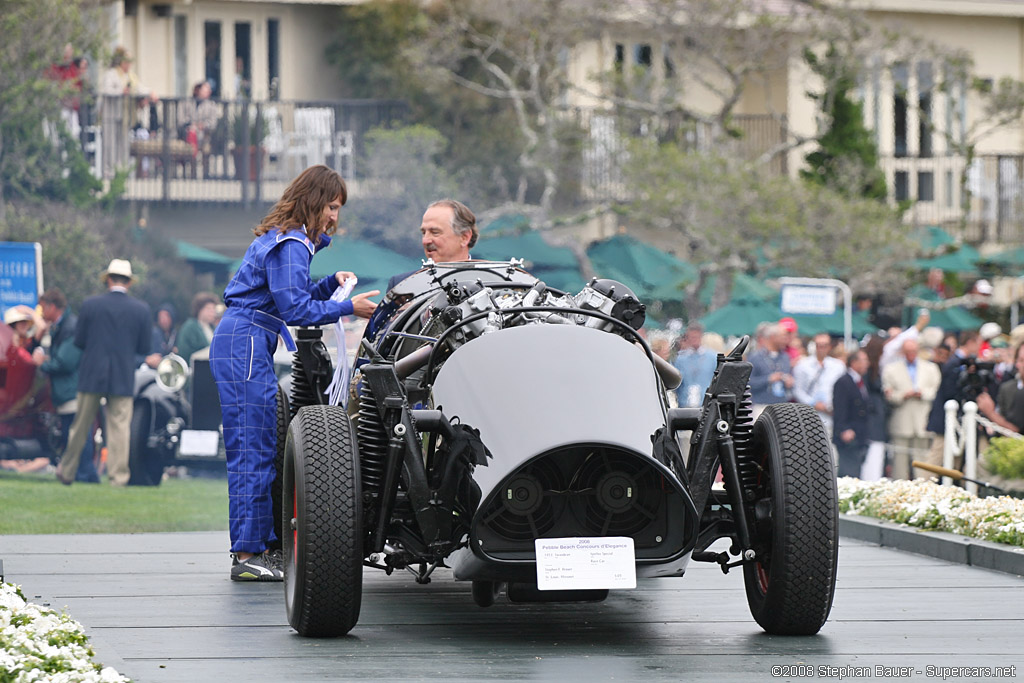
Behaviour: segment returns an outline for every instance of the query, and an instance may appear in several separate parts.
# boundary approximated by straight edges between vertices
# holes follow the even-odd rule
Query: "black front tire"
[[[147,444],[152,422],[150,415],[151,406],[146,403],[136,403],[133,407],[132,419],[130,425],[129,466],[130,478],[128,484],[132,486],[159,486],[162,480],[165,463],[160,453],[155,449],[149,448]]]
[[[358,452],[351,423],[345,410],[341,407],[317,405],[302,407],[289,426],[284,456],[284,508],[289,520],[284,540],[286,609],[290,625],[303,637],[335,637],[348,633],[357,623],[361,605],[363,555],[362,534],[362,508]]]
[[[757,507],[766,512],[756,525],[763,550],[755,562],[744,564],[744,582],[750,610],[757,623],[769,634],[814,635],[825,624],[833,603],[838,559],[838,500],[834,466],[825,427],[812,407],[800,404],[768,405],[754,425],[753,443],[762,465]]]
[[[284,455],[289,425],[291,419],[289,401],[286,393],[279,383],[276,401],[276,448],[274,464],[275,477],[271,485],[272,508],[274,512],[274,531],[277,541],[268,545],[269,549],[277,549],[283,547],[283,519],[291,519],[291,511],[283,513],[283,501],[282,497],[283,483]]]

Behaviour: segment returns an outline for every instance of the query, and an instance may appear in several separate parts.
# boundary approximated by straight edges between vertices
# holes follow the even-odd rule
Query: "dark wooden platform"
[[[489,610],[474,606],[467,586],[439,570],[431,585],[417,586],[410,576],[367,570],[361,620],[349,637],[329,640],[302,639],[287,626],[281,584],[232,584],[226,532],[130,535],[0,536],[0,553],[7,580],[20,584],[29,600],[67,610],[88,629],[99,659],[138,681],[487,680],[588,681],[704,681],[795,680],[801,676],[773,677],[773,665],[812,664],[814,678],[866,679],[851,668],[827,673],[817,666],[861,667],[890,666],[915,667],[914,679],[927,679],[925,666],[1017,667],[1015,675],[1024,677],[1024,578],[910,554],[844,538],[841,545],[838,589],[830,621],[817,637],[766,636],[748,614],[739,571],[724,576],[716,566],[694,563],[685,578],[641,581],[637,590],[615,592],[601,604],[511,605],[502,598]]]

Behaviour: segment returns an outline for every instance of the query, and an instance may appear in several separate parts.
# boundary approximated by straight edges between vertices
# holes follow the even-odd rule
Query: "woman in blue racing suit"
[[[291,350],[295,349],[287,325],[324,325],[351,313],[368,319],[377,305],[368,299],[380,291],[367,292],[343,301],[331,300],[332,293],[353,273],[340,271],[315,283],[310,280],[309,267],[315,251],[327,247],[337,226],[338,212],[347,199],[347,190],[341,175],[324,165],[308,167],[287,188],[280,199],[254,231],[256,237],[245,253],[243,262],[224,292],[226,311],[213,336],[209,356],[221,403],[229,489],[229,525],[233,560],[231,578],[237,581],[279,581],[284,578],[280,551],[268,552],[268,545],[277,542],[274,532],[271,499],[271,486],[275,477],[277,379],[272,360],[280,335]]]

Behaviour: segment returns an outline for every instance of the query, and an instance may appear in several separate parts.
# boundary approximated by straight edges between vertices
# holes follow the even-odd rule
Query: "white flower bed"
[[[866,482],[855,478],[843,477],[838,479],[839,503],[840,511],[847,514],[876,517],[926,529],[938,530],[1013,545],[1024,546],[1024,500],[1007,496],[979,498],[963,489],[952,486],[942,486],[931,480],[893,481],[884,479],[876,482]]]
[[[0,582],[0,683],[52,682],[57,683],[118,683],[130,681],[112,668],[93,663],[91,659],[94,655],[82,626],[67,615],[26,601],[18,586]]]

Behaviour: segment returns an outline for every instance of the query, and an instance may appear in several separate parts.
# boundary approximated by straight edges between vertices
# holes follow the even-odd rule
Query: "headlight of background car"
[[[179,356],[173,354],[169,354],[160,361],[156,369],[157,377],[157,384],[166,391],[171,392],[176,392],[181,390],[184,386],[187,380],[189,373],[188,366],[184,359]]]

